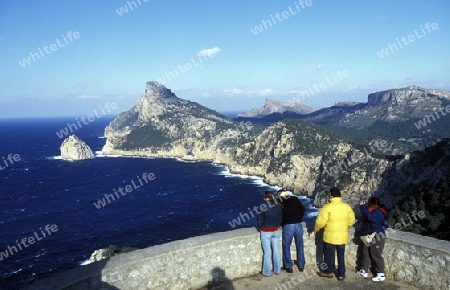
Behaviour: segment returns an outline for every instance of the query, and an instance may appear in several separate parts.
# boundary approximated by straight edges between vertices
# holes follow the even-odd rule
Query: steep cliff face
[[[266,182],[293,190],[296,194],[317,197],[316,204],[321,204],[321,198],[328,195],[328,189],[332,186],[338,186],[346,192],[345,199],[358,201],[371,195],[381,181],[380,175],[389,164],[386,160],[378,159],[346,142],[339,136],[322,128],[309,123],[297,120],[276,123],[263,131],[255,140],[238,146],[235,156],[229,158],[227,163],[233,171],[248,174],[254,174],[265,177]]]
[[[62,159],[75,160],[80,160],[91,159],[95,157],[90,147],[83,141],[76,136],[72,135],[65,139],[60,147],[61,155]]]
[[[433,108],[432,104],[442,105],[442,101],[450,100],[450,95],[448,92],[439,90],[429,89],[413,85],[405,88],[399,89],[394,89],[372,93],[368,97],[368,106],[375,106],[387,103],[390,104],[396,104],[417,105],[421,103],[426,103],[425,106],[430,109]],[[418,115],[421,116],[424,112],[418,112]],[[440,98],[441,102],[438,102]],[[430,100],[432,103],[430,105]]]
[[[444,176],[450,174],[450,138],[446,138],[434,145],[429,147],[422,151],[417,151],[406,155],[405,158],[391,162],[381,176],[382,180],[376,192],[380,196],[384,199],[387,204],[391,206],[407,197],[420,192],[428,190],[444,178]]]

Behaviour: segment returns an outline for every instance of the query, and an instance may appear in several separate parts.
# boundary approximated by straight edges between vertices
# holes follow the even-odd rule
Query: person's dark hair
[[[381,203],[380,203],[379,207],[387,211],[389,210],[385,204]]]
[[[368,205],[370,206],[377,205],[375,206],[380,206],[381,203],[380,198],[372,196],[372,198],[371,196],[368,200]]]
[[[274,199],[274,195],[272,191],[265,191],[263,199],[270,198],[268,199],[272,200]]]
[[[273,203],[274,203],[277,208],[282,208],[282,206],[279,202],[274,196],[274,193],[271,191],[265,191],[263,199],[268,199]]]
[[[330,191],[331,197],[341,197],[341,193],[339,189],[335,187],[331,187],[329,191]]]

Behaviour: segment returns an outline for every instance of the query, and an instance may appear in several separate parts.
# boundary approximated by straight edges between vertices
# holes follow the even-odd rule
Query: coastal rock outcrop
[[[91,255],[89,261],[89,263],[91,263],[105,259],[106,259],[110,258],[110,254],[108,249],[106,248],[102,249],[99,249],[94,251]]]
[[[62,158],[68,160],[81,160],[90,159],[94,158],[94,154],[90,147],[83,141],[76,136],[72,135],[65,139],[60,147],[61,155]]]

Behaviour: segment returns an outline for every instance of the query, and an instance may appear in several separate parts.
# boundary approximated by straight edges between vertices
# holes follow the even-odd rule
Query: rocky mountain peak
[[[413,85],[404,88],[396,89],[392,89],[373,93],[369,94],[368,99],[368,105],[371,106],[381,105],[384,103],[400,103],[417,102],[426,101],[430,96],[434,96],[442,98],[450,99],[449,93],[445,91],[436,90],[432,90],[417,86]]]
[[[360,102],[348,101],[341,101],[339,102],[335,102],[333,106],[336,107],[348,107],[355,106],[359,104],[364,104]]]
[[[146,83],[145,95],[146,97],[155,98],[167,98],[165,99],[173,98],[178,99],[174,93],[169,89],[155,81],[150,81]]]
[[[285,103],[277,100],[266,98],[264,106],[259,108],[252,109],[243,114],[239,114],[238,117],[252,117],[261,118],[274,113],[283,113],[288,111],[300,114],[307,114],[316,110],[313,108],[298,102],[294,103]]]

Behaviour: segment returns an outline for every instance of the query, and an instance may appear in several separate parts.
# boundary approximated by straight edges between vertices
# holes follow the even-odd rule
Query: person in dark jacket
[[[367,235],[375,233],[375,235],[370,243],[366,243],[360,247],[362,247],[362,268],[356,272],[363,277],[368,277],[368,271],[371,263],[377,275],[371,279],[374,281],[385,281],[385,266],[384,259],[382,254],[384,249],[386,236],[385,231],[388,225],[387,224],[388,214],[386,209],[382,206],[379,197],[370,197],[367,204],[363,201],[360,202],[360,210],[362,215],[361,219],[362,223],[361,230],[361,235]]]
[[[282,215],[281,204],[275,200],[273,192],[269,191],[265,191],[263,199],[269,204],[265,211],[261,210],[257,217],[257,227],[260,232],[260,236],[263,253],[262,275],[269,277],[271,274],[271,261],[273,258],[273,272],[278,275],[281,271],[281,262],[279,242],[280,236],[280,228],[282,221]]]
[[[282,236],[283,262],[284,267],[288,273],[293,273],[293,264],[290,251],[292,240],[295,239],[296,250],[297,254],[297,266],[299,271],[303,271],[305,266],[305,262],[303,238],[303,229],[302,222],[305,211],[304,207],[297,197],[286,191],[281,190],[279,193],[280,198],[283,209]]]

